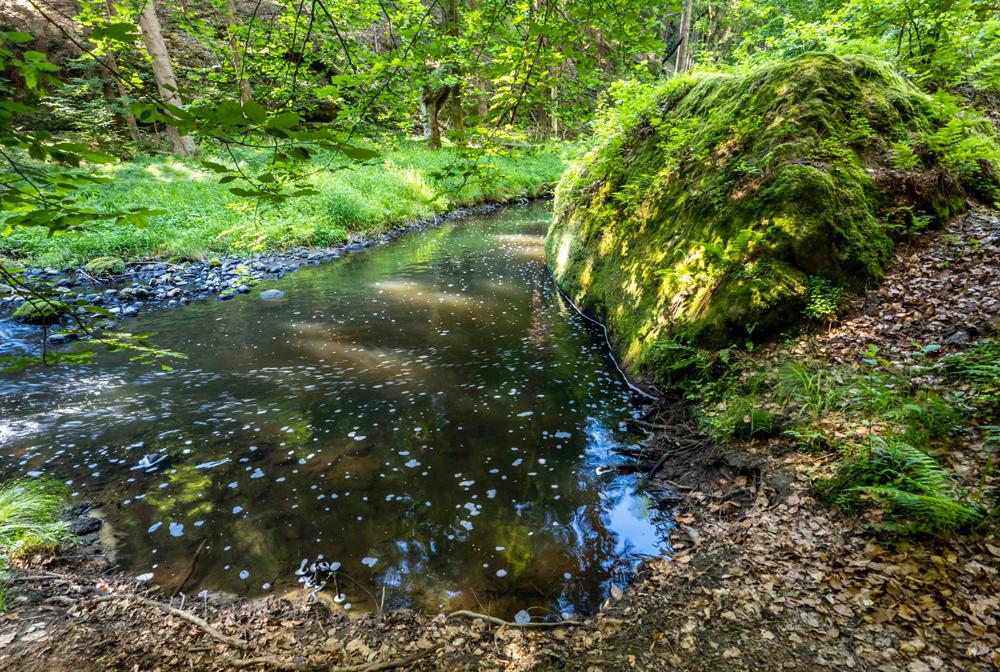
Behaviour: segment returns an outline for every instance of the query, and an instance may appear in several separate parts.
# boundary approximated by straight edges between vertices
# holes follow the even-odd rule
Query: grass
[[[93,170],[111,182],[93,186],[83,196],[83,205],[105,211],[137,206],[165,211],[143,229],[106,225],[75,234],[47,238],[44,231],[20,229],[0,240],[0,255],[32,265],[62,268],[77,266],[104,256],[135,260],[155,257],[197,261],[214,255],[281,249],[301,245],[326,246],[343,242],[350,235],[375,233],[395,224],[433,216],[449,210],[490,201],[506,201],[548,193],[562,172],[563,162],[559,151],[552,147],[510,156],[488,156],[478,161],[478,172],[466,181],[456,175],[470,164],[456,149],[431,150],[422,144],[405,142],[382,150],[379,158],[363,164],[348,164],[337,159],[313,178],[317,194],[294,198],[281,205],[256,208],[254,202],[231,194],[198,160],[183,161],[172,158],[146,158]],[[266,162],[266,153],[246,151],[236,155],[242,164]],[[316,156],[312,161],[319,170],[330,157]],[[199,158],[225,162],[221,157],[207,155]]]
[[[56,482],[39,479],[19,479],[0,485],[0,611],[5,609],[7,581],[6,569],[10,561],[22,559],[39,552],[55,548],[68,534],[67,524],[60,518],[65,499],[63,488]]]

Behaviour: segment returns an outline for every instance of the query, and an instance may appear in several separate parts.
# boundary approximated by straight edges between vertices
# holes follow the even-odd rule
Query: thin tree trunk
[[[687,0],[685,7],[682,13],[679,31],[679,47],[677,51],[675,63],[675,73],[684,72],[687,68],[687,64],[689,56],[689,42],[691,25],[692,0]]]
[[[460,145],[464,145],[466,137],[465,120],[465,114],[464,110],[461,84],[457,84],[452,87],[451,93],[452,115],[452,121],[455,138]]]
[[[243,105],[251,99],[252,95],[249,82],[243,68],[243,60],[238,39],[236,30],[239,25],[237,20],[235,4],[234,0],[227,0],[225,17],[230,39],[230,45],[234,70],[238,80],[240,92],[240,100]]]
[[[153,72],[161,98],[164,102],[177,107],[184,107],[179,93],[175,75],[163,37],[153,0],[146,0],[139,19],[147,49],[153,60]],[[183,157],[192,156],[195,152],[195,145],[191,136],[181,135],[174,126],[168,125],[167,131],[175,154]]]
[[[121,116],[124,120],[129,135],[135,144],[140,143],[140,135],[136,119],[127,104],[127,90],[124,84],[114,51],[109,49],[106,54],[105,62],[110,75],[109,79],[113,80],[113,85],[117,91],[117,101],[123,108]],[[115,14],[112,0],[106,0],[107,19],[112,19]]]
[[[423,93],[421,108],[424,112],[424,135],[428,141],[428,146],[438,150],[442,145],[440,123],[440,113],[451,91],[451,87],[443,87],[435,91],[426,86]]]

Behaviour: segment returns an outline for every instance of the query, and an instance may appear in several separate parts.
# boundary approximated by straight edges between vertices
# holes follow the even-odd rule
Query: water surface
[[[659,553],[662,539],[632,478],[596,473],[597,467],[616,461],[612,449],[635,441],[622,424],[636,408],[597,334],[562,300],[545,270],[542,241],[549,213],[535,205],[445,224],[321,266],[308,268],[261,287],[283,289],[286,298],[268,303],[254,294],[159,312],[122,325],[131,331],[154,332],[157,345],[188,354],[169,371],[130,363],[126,354],[104,354],[92,366],[25,371],[0,380],[0,467],[5,475],[49,476],[67,482],[77,498],[99,500],[120,542],[118,561],[123,569],[171,587],[190,572],[183,592],[226,590],[246,595],[301,589],[303,563],[339,563],[338,585],[354,609],[371,608],[385,589],[385,604],[433,610],[466,607],[507,616],[528,607],[536,614],[592,611],[613,585],[625,583],[640,558]]]

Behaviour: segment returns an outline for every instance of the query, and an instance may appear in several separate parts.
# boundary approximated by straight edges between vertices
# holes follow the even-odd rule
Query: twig
[[[94,602],[103,602],[117,599],[134,600],[142,604],[155,607],[199,627],[214,638],[230,646],[241,649],[246,649],[249,643],[226,635],[210,625],[204,620],[191,613],[156,601],[151,599],[132,594],[113,594],[95,598]]]
[[[552,622],[537,622],[519,623],[507,621],[488,615],[466,610],[459,610],[448,614],[447,618],[466,618],[483,620],[496,625],[515,628],[530,629],[538,629],[568,627],[591,627],[591,623],[571,620],[564,620]]]
[[[443,641],[429,648],[407,657],[380,662],[369,663],[343,667],[339,666],[331,666],[325,663],[299,663],[270,656],[263,656],[241,659],[231,656],[225,659],[226,664],[232,667],[240,668],[251,667],[261,665],[273,667],[282,670],[309,672],[316,670],[325,670],[329,672],[377,672],[383,670],[388,670],[409,665],[427,656],[444,646]]]
[[[176,597],[183,587],[191,577],[204,547],[207,541],[205,537],[199,545],[185,574],[172,593],[171,598]]]

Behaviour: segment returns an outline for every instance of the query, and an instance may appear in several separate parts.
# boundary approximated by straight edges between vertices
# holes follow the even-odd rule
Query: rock
[[[136,295],[136,290],[131,287],[125,287],[118,291],[116,296],[119,301],[130,301],[134,299]]]
[[[0,284],[0,296],[7,296],[13,294],[14,290],[9,286],[4,284]]]
[[[72,521],[69,525],[69,531],[71,535],[80,536],[98,531],[101,527],[103,523],[102,519],[89,516],[82,516]]]
[[[260,296],[261,299],[267,301],[276,300],[284,298],[285,294],[283,291],[275,289],[270,289],[261,293]]]
[[[892,228],[891,215],[885,208],[902,190],[894,181],[890,153],[866,153],[849,138],[859,113],[873,133],[864,146],[890,145],[916,125],[937,131],[948,121],[931,115],[922,92],[889,69],[864,57],[812,53],[736,76],[699,75],[680,85],[634,93],[622,110],[610,112],[605,120],[614,127],[588,154],[563,173],[545,246],[548,263],[559,286],[587,312],[605,316],[612,339],[623,350],[626,367],[658,369],[679,377],[691,350],[678,344],[711,350],[777,337],[800,321],[813,296],[811,277],[820,276],[837,288],[859,291],[882,276],[893,256]],[[996,174],[959,175],[942,162],[932,161],[911,179],[932,185],[908,196],[906,212],[925,212],[940,223],[964,208],[964,192],[999,188]],[[822,161],[816,159],[818,146],[831,141],[838,149],[824,148]]]
[[[18,321],[29,324],[50,324],[56,322],[64,315],[70,312],[71,308],[68,304],[52,299],[45,300],[38,298],[32,297],[21,304],[13,313],[13,318]]]
[[[944,339],[944,344],[951,346],[961,346],[967,344],[970,340],[970,336],[966,331],[959,329]]]
[[[84,270],[90,275],[96,277],[105,277],[124,273],[126,268],[124,261],[116,257],[98,257],[84,265]]]
[[[90,501],[84,501],[65,506],[62,512],[62,516],[64,520],[68,520],[78,518],[87,513],[95,507],[95,503]]]

